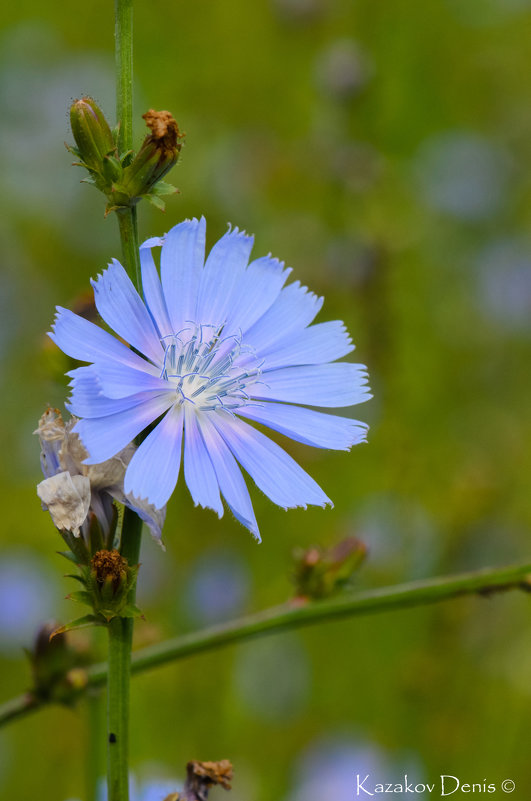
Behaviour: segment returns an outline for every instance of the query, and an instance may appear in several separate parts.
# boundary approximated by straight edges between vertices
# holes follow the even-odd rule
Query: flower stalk
[[[108,625],[108,640],[109,644],[107,694],[107,777],[108,801],[129,801],[129,718],[131,655],[134,620],[130,618],[115,617]],[[133,0],[115,0],[116,107],[119,124],[118,147],[120,154],[131,150],[133,143],[132,121],[133,115],[132,91],[133,87]],[[128,206],[117,213],[124,265],[137,288],[140,284],[140,268],[136,208]],[[121,553],[130,565],[138,565],[141,540],[142,522],[136,513],[126,508],[124,514],[121,539]],[[136,578],[129,590],[129,603],[134,604],[136,593]]]
[[[236,620],[162,642],[136,651],[131,664],[132,674],[141,673],[166,664],[253,638],[326,622],[333,619],[354,617],[427,605],[469,595],[490,597],[493,593],[517,589],[527,592],[531,591],[531,563],[433,578],[361,592],[349,592],[324,601],[289,602]],[[22,718],[48,702],[27,693],[0,705],[0,727],[13,720]],[[78,696],[86,689],[103,686],[107,678],[108,666],[104,662],[87,668],[85,688],[77,691]]]

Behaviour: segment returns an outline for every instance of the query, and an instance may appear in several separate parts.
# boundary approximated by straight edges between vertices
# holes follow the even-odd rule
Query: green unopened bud
[[[325,550],[315,547],[305,550],[299,550],[294,553],[295,566],[294,579],[297,597],[320,599],[334,595],[350,582],[354,573],[358,570],[365,558],[367,551],[366,545],[354,537],[349,537],[329,549]]]
[[[39,630],[32,650],[27,652],[31,664],[33,679],[33,694],[41,699],[61,701],[67,701],[73,698],[73,688],[69,676],[73,673],[77,673],[81,676],[86,676],[85,671],[81,668],[88,662],[89,656],[87,651],[74,649],[64,633],[59,633],[53,636],[57,630],[57,624],[53,622],[44,623]]]
[[[115,154],[116,147],[111,130],[102,112],[94,101],[88,97],[83,97],[72,104],[70,111],[70,119],[72,132],[77,146],[73,151],[80,159],[83,166],[99,175],[103,173],[103,161],[110,154]]]

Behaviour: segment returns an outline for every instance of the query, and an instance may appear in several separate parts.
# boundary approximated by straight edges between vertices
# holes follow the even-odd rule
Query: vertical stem
[[[107,723],[108,755],[108,801],[128,801],[129,757],[129,714],[130,692],[131,657],[133,630],[133,619],[115,617],[108,625],[109,646],[108,667],[108,719]],[[122,528],[122,543],[121,552],[131,565],[138,564],[143,521],[133,512],[126,507]],[[129,595],[129,602],[134,603],[137,586],[133,586]]]
[[[118,145],[120,155],[132,149],[133,141],[132,127],[133,109],[132,95],[133,87],[133,0],[115,0],[115,57],[116,79],[116,111],[117,119],[120,125]]]
[[[140,288],[140,261],[138,244],[137,221],[136,208],[125,208],[116,212],[118,221],[121,241],[123,262],[129,276],[138,289]]]
[[[130,661],[130,638],[125,619],[117,617],[112,619],[108,625],[109,644],[108,661],[108,771],[107,775],[108,801],[129,801],[128,787],[129,707]]]
[[[104,772],[103,757],[103,744],[101,733],[104,723],[102,696],[99,689],[92,692],[89,690],[86,701],[88,739],[86,751],[87,756],[86,773],[86,801],[99,801],[99,781]]]
[[[121,155],[133,148],[133,95],[133,0],[115,0],[115,56],[116,78],[116,113],[119,124],[118,150]],[[117,212],[124,265],[132,281],[136,284],[138,290],[140,286],[140,266],[139,257],[136,208],[128,208]]]
[[[108,666],[107,705],[108,801],[129,801],[129,721],[130,679],[133,619],[117,617],[110,621],[108,628],[109,651]],[[117,92],[117,117],[120,124],[119,141],[120,154],[132,149],[132,98],[133,54],[132,34],[133,22],[133,0],[115,0],[115,41]],[[130,208],[117,212],[124,265],[129,275],[138,288],[140,284],[140,269],[137,228],[136,209]],[[126,507],[122,527],[121,552],[131,565],[138,564],[141,538],[142,520],[133,512]],[[130,592],[130,602],[134,603],[136,586]]]

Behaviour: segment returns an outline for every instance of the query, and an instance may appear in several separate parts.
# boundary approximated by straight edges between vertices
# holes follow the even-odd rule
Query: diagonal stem
[[[309,602],[303,605],[292,602],[264,610],[227,623],[165,641],[159,644],[140,649],[132,656],[132,673],[139,673],[197,654],[210,651],[251,638],[339,619],[426,605],[468,595],[489,596],[497,592],[518,589],[528,592],[531,588],[531,563],[507,567],[483,570],[443,577],[429,579],[362,592],[346,593],[330,600]],[[47,703],[26,694],[0,705],[0,726],[12,720],[21,718]],[[91,666],[86,673],[87,688],[102,686],[106,681],[108,666],[103,663]]]

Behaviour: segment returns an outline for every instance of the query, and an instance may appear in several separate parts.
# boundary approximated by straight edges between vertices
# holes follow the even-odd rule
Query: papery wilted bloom
[[[39,437],[41,448],[41,465],[45,478],[36,488],[43,505],[50,513],[54,523],[59,530],[70,531],[76,536],[88,534],[92,513],[97,519],[104,537],[108,536],[113,520],[113,499],[123,503],[135,510],[148,525],[154,537],[160,539],[166,508],[160,509],[125,494],[123,486],[125,470],[136,449],[132,443],[101,463],[85,464],[88,454],[73,427],[77,421],[74,417],[65,424],[58,409],[48,408],[41,418],[36,433]]]
[[[90,456],[84,463],[93,464],[111,458],[148,427],[153,426],[127,466],[124,491],[160,507],[167,502],[178,480],[184,438],[184,476],[195,504],[223,513],[222,496],[238,520],[260,537],[250,498],[238,462],[272,501],[283,508],[331,503],[315,481],[278,445],[245,421],[256,421],[298,441],[317,447],[344,450],[366,439],[366,424],[306,408],[300,404],[328,408],[349,406],[369,399],[364,365],[335,361],[352,351],[354,347],[341,321],[311,325],[323,302],[298,282],[284,286],[290,270],[270,255],[248,262],[254,239],[237,229],[229,230],[212,249],[205,262],[205,220],[187,220],[173,228],[165,237],[147,240],[140,249],[144,301],[140,298],[122,266],[115,259],[93,284],[97,309],[105,322],[131,345],[131,349],[107,332],[60,306],[50,336],[69,356],[92,364],[70,371],[72,394],[67,408],[80,419],[75,428]],[[151,250],[162,246],[159,278]]]

